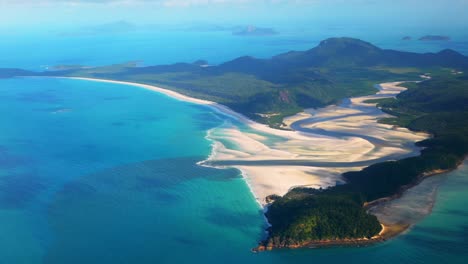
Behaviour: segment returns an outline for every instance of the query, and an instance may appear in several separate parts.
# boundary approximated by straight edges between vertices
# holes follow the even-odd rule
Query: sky
[[[351,37],[363,39],[384,48],[421,52],[437,52],[443,49],[450,48],[468,55],[468,0],[0,0],[0,65],[20,67],[37,67],[64,63],[98,65],[141,59],[154,64],[190,61],[201,58],[217,62],[224,61],[246,54],[262,57],[266,57],[293,49],[304,50],[312,47],[327,37]],[[272,29],[279,34],[263,37],[233,37],[232,32],[248,25]],[[441,42],[424,42],[416,40],[425,35],[448,35],[452,40]],[[141,48],[158,46],[159,53],[149,56],[153,51]],[[411,36],[413,41],[400,41],[405,36]],[[185,53],[176,47],[183,42]],[[109,40],[119,44],[108,48]],[[18,53],[24,55],[22,61],[17,58]],[[126,56],[122,58],[122,50]]]
[[[466,12],[468,8],[468,0],[340,0],[67,0],[0,0],[0,28],[3,32],[15,29],[36,29],[70,27],[81,25],[89,25],[106,23],[122,20],[141,25],[149,24],[168,25],[175,25],[199,23],[222,25],[247,25],[252,24],[269,27],[317,25],[324,26],[335,26],[357,24],[378,25],[382,27],[396,26],[401,27],[455,28],[466,31],[468,23],[468,16]]]

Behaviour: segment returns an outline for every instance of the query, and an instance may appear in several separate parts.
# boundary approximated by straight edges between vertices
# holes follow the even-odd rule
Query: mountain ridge
[[[282,119],[286,116],[295,114],[306,108],[320,107],[338,102],[344,98],[370,94],[375,92],[374,84],[390,81],[418,80],[420,75],[427,73],[437,74],[447,68],[458,71],[468,69],[468,57],[452,50],[446,49],[436,53],[419,53],[382,49],[366,41],[347,37],[325,39],[317,46],[305,51],[289,51],[264,60],[250,56],[242,56],[230,61],[217,65],[199,65],[195,63],[180,63],[139,67],[127,64],[98,67],[83,67],[37,73],[18,70],[0,70],[0,76],[9,77],[25,75],[90,77],[144,83],[163,87],[193,97],[215,101],[224,104],[256,121],[278,128],[282,126]]]

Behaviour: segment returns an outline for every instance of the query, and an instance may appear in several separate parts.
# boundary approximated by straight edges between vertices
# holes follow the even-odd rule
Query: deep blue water
[[[265,224],[261,211],[243,179],[236,170],[219,170],[197,166],[196,162],[205,159],[211,151],[210,142],[205,139],[206,131],[223,123],[224,119],[208,108],[178,101],[163,95],[131,86],[83,81],[36,78],[0,80],[0,191],[0,263],[188,263],[196,262],[211,263],[311,263],[316,262],[339,263],[345,262],[380,263],[464,263],[468,255],[467,228],[468,208],[463,205],[468,196],[465,190],[468,185],[468,165],[445,177],[433,213],[406,234],[383,244],[364,248],[342,248],[311,250],[283,250],[254,254],[249,251],[263,235]]]

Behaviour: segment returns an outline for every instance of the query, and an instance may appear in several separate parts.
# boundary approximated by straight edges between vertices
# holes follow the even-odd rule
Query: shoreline
[[[132,82],[105,79],[82,77],[67,77],[45,76],[23,76],[26,77],[53,78],[58,79],[63,79],[78,80],[94,82],[108,83],[132,86],[163,94],[173,99],[181,101],[206,106],[215,111],[223,115],[234,118],[252,128],[268,133],[276,130],[282,133],[283,131],[275,129],[269,127],[265,125],[256,122],[241,114],[236,112],[228,107],[212,101],[194,98],[182,94],[171,90],[151,85]],[[263,211],[267,210],[267,206],[261,203],[259,198],[255,192],[253,187],[249,180],[247,172],[241,168],[233,167],[238,170],[257,204]],[[196,163],[199,166],[204,166],[212,168],[221,169],[228,168],[226,167],[220,167],[207,165],[206,162],[216,155],[216,151],[215,147],[216,141],[209,137],[210,130],[208,130],[205,139],[211,142],[211,152],[205,160],[202,160]],[[265,215],[264,214],[266,224],[269,225]],[[284,131],[290,133],[291,132],[298,133],[294,131]]]
[[[160,93],[168,96],[172,98],[180,101],[189,102],[196,104],[206,105],[217,104],[211,101],[199,99],[187,96],[177,92],[167,89],[161,88],[156,86],[139,83],[123,81],[112,80],[106,79],[93,78],[83,77],[71,77],[43,76],[45,77],[39,76],[39,78],[46,78],[65,79],[80,80],[96,82],[109,83],[119,84],[133,86]]]
[[[279,136],[291,136],[293,133],[298,139],[312,134],[296,131],[275,129],[263,124],[254,121],[244,115],[233,110],[226,106],[213,101],[195,98],[164,88],[152,85],[134,82],[105,79],[84,77],[73,77],[51,76],[23,76],[21,77],[48,78],[63,79],[80,80],[97,82],[118,84],[132,86],[160,93],[170,97],[171,98],[184,102],[207,106],[219,113],[236,119],[250,127],[257,130]],[[317,135],[313,134],[313,136],[321,136]]]
[[[442,170],[438,169],[423,174],[418,177],[414,182],[404,186],[402,186],[398,192],[390,196],[381,198],[376,200],[365,203],[363,207],[368,210],[372,210],[378,206],[398,199],[402,197],[406,192],[419,185],[425,180],[429,178],[434,177],[438,175],[449,173],[454,171],[460,168],[464,163],[468,156],[466,156],[458,163],[457,163],[455,168]],[[434,203],[430,206],[433,207]]]
[[[377,235],[371,238],[342,239],[340,240],[324,240],[310,241],[299,244],[285,246],[283,247],[272,246],[266,245],[261,242],[258,246],[252,249],[254,253],[273,250],[276,249],[287,249],[308,248],[312,249],[317,248],[342,247],[352,247],[369,246],[390,240],[404,233],[416,224],[416,222],[410,223],[411,222],[403,223],[402,222],[396,223],[386,223],[380,219],[379,219],[382,229]],[[466,155],[457,165],[455,168],[444,170],[435,170],[422,175],[413,183],[402,187],[402,189],[397,193],[391,196],[378,199],[365,204],[363,207],[369,211],[378,206],[399,199],[408,191],[422,183],[425,179],[452,172],[460,168],[468,157]],[[425,216],[431,213],[436,201],[435,199],[429,206],[429,211]]]
[[[312,133],[296,130],[281,130],[272,128],[254,121],[239,113],[225,106],[215,102],[190,97],[171,90],[151,85],[125,81],[80,77],[45,77],[50,78],[67,79],[111,83],[132,86],[160,93],[180,101],[206,106],[220,114],[233,118],[251,128],[253,132],[242,131],[236,127],[223,128],[224,124],[208,130],[205,139],[211,142],[211,152],[205,160],[199,161],[197,165],[220,169],[227,168],[234,168],[238,170],[260,208],[265,209],[267,205],[266,198],[271,195],[285,195],[292,187],[305,186],[317,188],[324,188],[335,185],[342,181],[340,174],[352,170],[358,170],[367,165],[349,167],[345,168],[302,166],[294,164],[294,160],[302,159],[314,161],[320,161],[341,160],[345,162],[364,161],[373,160],[377,158],[384,159],[407,155],[419,154],[419,149],[415,147],[377,147],[359,136],[341,137]],[[271,161],[272,165],[267,166],[237,165],[220,166],[209,164],[220,160],[246,161]],[[398,82],[380,84],[381,88],[376,93],[385,92],[387,96],[405,89],[397,86]],[[386,129],[387,133],[398,136],[405,142],[417,142],[411,133],[402,134],[398,131]],[[282,138],[282,142],[274,144],[266,143],[267,139],[260,134],[264,133],[270,136]],[[224,140],[236,145],[241,149],[231,149],[223,145]],[[377,123],[373,120],[377,117],[370,115],[370,120],[364,120],[362,124]],[[274,164],[274,160],[291,160],[291,163],[279,164]],[[358,100],[376,95],[370,95],[362,97],[354,97]],[[366,105],[367,108],[376,109],[374,105]],[[362,115],[367,116],[366,111]],[[337,126],[338,132],[341,127]]]
[[[301,248],[316,249],[322,248],[345,247],[353,247],[370,246],[379,243],[387,241],[397,236],[407,230],[411,226],[407,225],[386,225],[381,223],[382,229],[379,234],[371,238],[348,239],[330,240],[323,240],[311,241],[285,246],[280,247],[262,244],[250,250],[255,253],[274,250],[279,249],[297,249]]]
[[[223,105],[210,101],[190,97],[171,90],[151,85],[131,82],[93,78],[75,77],[51,77],[53,78],[79,80],[109,83],[133,86],[160,93],[180,101],[207,106],[213,110],[223,115],[235,118],[248,126],[259,131],[281,136],[288,136],[295,135],[299,139],[312,136],[316,137],[320,137],[320,135],[305,133],[297,130],[289,131],[274,129],[262,124],[255,122],[241,114],[234,111]],[[342,246],[364,246],[388,240],[400,234],[408,229],[412,225],[392,225],[386,224],[381,221],[382,229],[379,234],[372,238],[317,241],[308,242],[302,245],[291,246],[290,248],[307,247],[312,248]],[[251,181],[252,176],[246,169],[241,166],[231,166],[219,167],[207,165],[206,162],[212,160],[217,154],[216,145],[218,141],[210,136],[211,128],[205,137],[212,144],[212,152],[205,160],[197,162],[197,165],[221,169],[228,167],[232,167],[237,169],[254,197],[259,207],[265,212],[268,210],[268,203],[263,203]],[[350,98],[352,100],[356,100],[356,105],[363,104],[367,97],[378,96],[394,96],[404,90],[397,86],[403,82],[394,82],[390,83],[378,84],[381,88],[376,94],[367,96]],[[409,186],[404,186],[401,191],[391,197],[383,198],[365,205],[365,208],[369,210],[378,204],[397,199],[407,190],[419,184],[423,180],[428,177],[442,173],[446,173],[448,171],[441,171],[420,177],[417,182]],[[397,93],[383,94],[385,89],[382,85],[387,85],[391,89],[397,89]],[[259,251],[268,250],[268,246],[260,245],[253,251]],[[301,111],[302,118],[308,118]],[[264,215],[266,224],[269,226],[266,216]],[[350,170],[351,168],[345,169]]]

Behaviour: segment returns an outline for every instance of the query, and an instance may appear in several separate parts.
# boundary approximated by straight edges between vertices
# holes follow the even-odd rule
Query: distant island
[[[436,35],[425,35],[427,36],[423,36],[418,39],[420,41],[448,41],[452,39],[448,36]],[[405,36],[400,39],[404,41],[409,41],[413,39],[411,36]]]
[[[209,65],[208,61],[204,60],[196,60],[196,61],[192,63],[195,65],[197,65],[201,67],[208,67]]]
[[[448,36],[436,35],[427,35],[420,38],[418,39],[421,41],[449,41],[451,38]]]
[[[134,31],[137,29],[137,26],[127,21],[121,20],[103,24],[90,26],[79,28],[73,31],[59,33],[60,36],[72,37],[75,36],[81,36],[101,34],[124,33]]]
[[[90,68],[92,67],[82,65],[80,64],[72,64],[70,65],[64,64],[60,65],[57,65],[50,67],[45,68],[48,70],[54,71],[52,70],[61,71],[68,70],[72,70],[83,69]]]
[[[419,83],[402,83],[408,89],[394,98],[377,99],[371,102],[393,117],[379,121],[393,126],[428,132],[433,136],[416,144],[423,148],[421,155],[393,161],[378,162],[359,171],[347,172],[342,175],[347,183],[324,189],[301,187],[295,188],[282,196],[272,194],[267,200],[269,204],[266,216],[270,224],[268,236],[255,250],[259,251],[280,248],[315,247],[337,245],[360,245],[384,240],[404,230],[405,226],[384,226],[368,210],[377,204],[394,198],[426,177],[454,169],[462,162],[468,153],[468,79],[465,73],[468,69],[468,57],[452,50],[423,54],[382,49],[362,40],[350,38],[331,38],[321,42],[318,46],[306,51],[291,51],[265,60],[246,56],[215,66],[205,67],[203,62],[141,67],[127,64],[88,68],[67,68],[60,71],[32,72],[19,69],[0,69],[0,78],[20,76],[32,76],[81,77],[140,83],[159,86],[188,96],[220,103],[254,120],[278,129],[289,129],[284,122],[284,118],[301,112],[306,108],[317,108],[339,103],[345,98],[376,94],[375,84],[392,81],[427,80]]]
[[[269,36],[278,34],[278,32],[271,28],[264,28],[258,27],[251,25],[248,26],[244,28],[238,29],[237,29],[232,32],[233,35],[242,36]]]

